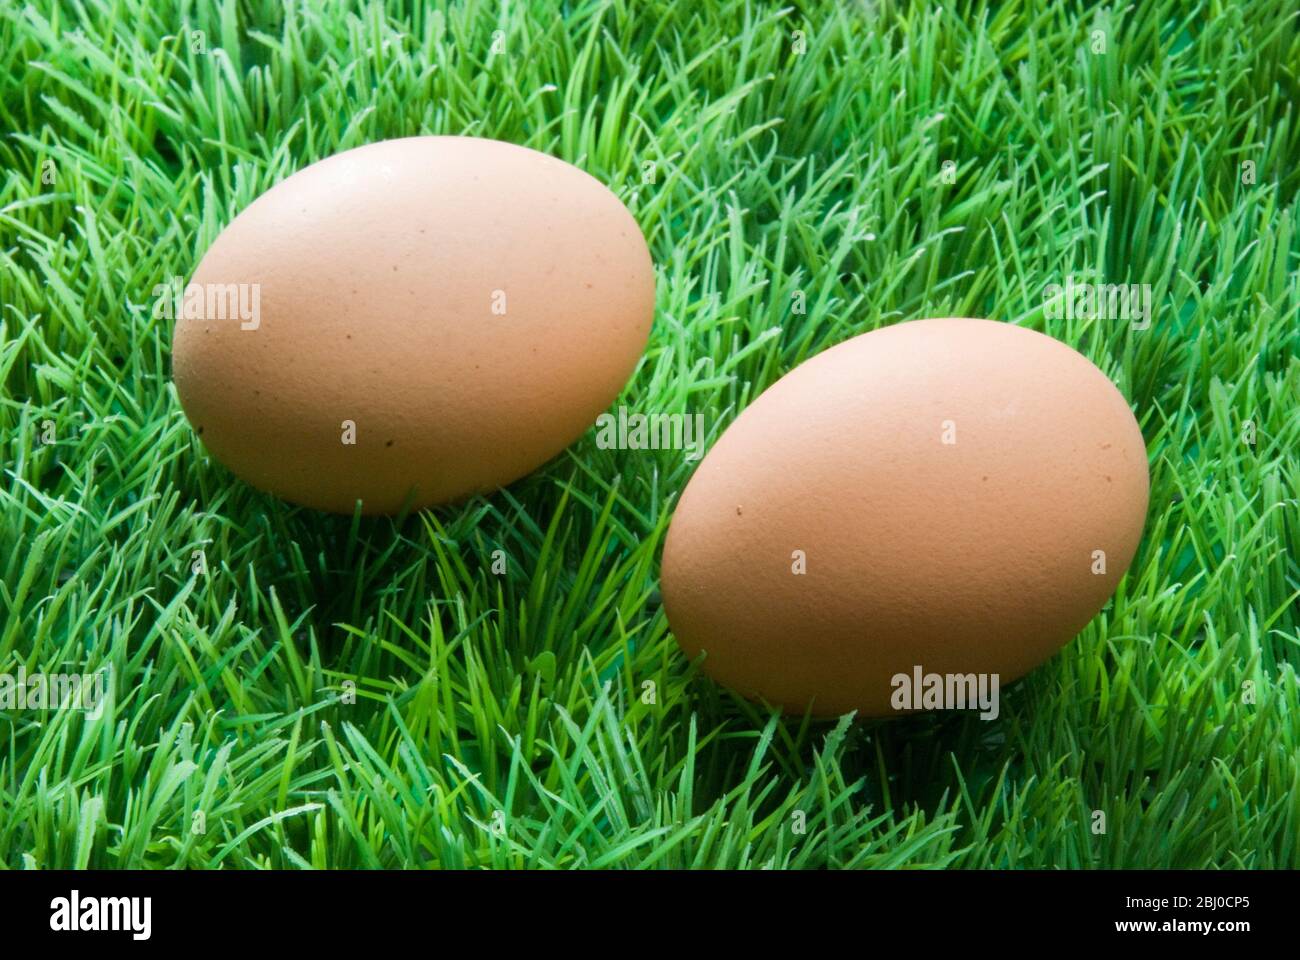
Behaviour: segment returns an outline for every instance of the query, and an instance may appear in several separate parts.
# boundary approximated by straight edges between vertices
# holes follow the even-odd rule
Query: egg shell
[[[417,137],[376,143],[335,155],[303,169],[260,196],[219,234],[195,270],[190,284],[204,291],[240,283],[258,291],[261,313],[255,323],[216,315],[176,319],[172,373],[183,408],[211,454],[246,481],[289,501],[329,511],[383,513],[454,501],[507,484],[537,468],[585,432],[620,392],[639,360],[651,326],[655,294],[652,263],[641,230],[620,200],[600,182],[568,163],[517,145],[469,137]]]
[[[978,319],[944,318],[903,323],[853,338],[806,361],[765,391],[728,427],[696,469],[675,510],[664,548],[661,588],[668,621],[682,649],[712,678],[745,696],[816,715],[896,716],[891,679],[898,674],[997,674],[1002,685],[1026,673],[1071,640],[1103,606],[1131,562],[1140,538],[1149,497],[1145,441],[1125,399],[1104,374],[1081,354],[1051,337],[1014,325]],[[1104,551],[1105,573],[1099,573],[1094,551]]]

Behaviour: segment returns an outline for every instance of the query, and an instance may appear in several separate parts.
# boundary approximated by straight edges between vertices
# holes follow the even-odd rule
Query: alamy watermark
[[[170,280],[155,285],[152,291],[155,301],[152,314],[154,319],[183,320],[239,320],[241,330],[256,330],[260,325],[260,283],[185,283],[181,276],[173,276]]]
[[[0,673],[0,710],[94,710],[103,699],[110,672],[108,667],[90,674],[64,673],[28,673],[21,665],[16,674]]]
[[[83,896],[74,888],[67,897],[57,897],[50,901],[51,915],[49,925],[53,932],[129,932],[136,941],[149,940],[151,936],[151,916],[152,898],[136,896],[126,897]]]
[[[1069,274],[1064,285],[1056,283],[1048,284],[1044,289],[1046,319],[1090,319],[1130,321],[1134,330],[1145,330],[1150,326],[1152,314],[1152,289],[1150,284],[1113,284],[1090,282]]]
[[[596,421],[597,434],[596,438],[598,449],[644,450],[685,450],[688,462],[702,457],[705,438],[704,418],[702,414],[629,414],[626,407],[620,406],[617,415],[610,413],[601,414]]]
[[[898,673],[891,678],[891,685],[894,689],[890,699],[891,706],[898,711],[932,710],[954,710],[979,709],[981,719],[988,721],[996,719],[999,714],[999,674],[950,674],[924,673],[921,665],[915,665],[912,674]]]

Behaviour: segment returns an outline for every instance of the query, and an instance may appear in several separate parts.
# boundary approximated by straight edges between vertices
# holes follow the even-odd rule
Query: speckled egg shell
[[[979,319],[931,319],[899,324],[851,339],[805,362],[759,396],[722,435],[692,476],[674,513],[662,558],[662,594],[669,622],[679,644],[712,678],[743,695],[814,715],[893,716],[891,677],[900,674],[996,673],[1004,685],[1044,661],[1075,636],[1110,598],[1137,550],[1148,503],[1148,469],[1144,439],[1124,397],[1099,369],[1068,345],[1026,328]]]
[[[261,312],[255,327],[238,319],[180,318],[175,325],[173,374],[183,409],[211,454],[250,484],[293,502],[329,511],[383,513],[454,501],[507,484],[538,467],[581,435],[618,395],[638,362],[650,330],[655,296],[653,269],[644,238],[630,213],[608,188],[570,164],[523,147],[471,137],[420,137],[381,142],[344,152],[309,166],[264,193],[220,232],[193,274],[192,285],[257,284]]]

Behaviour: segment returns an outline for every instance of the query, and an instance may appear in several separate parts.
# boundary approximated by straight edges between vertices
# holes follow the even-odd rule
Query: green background
[[[0,863],[12,867],[890,867],[1300,867],[1298,395],[1300,340],[1296,14],[1290,3],[1142,2],[1121,13],[1079,4],[656,3],[362,4],[50,1],[0,10],[0,672],[114,669],[112,692],[97,712],[0,710]],[[677,451],[599,451],[591,433],[538,473],[488,498],[399,520],[323,516],[256,493],[205,456],[169,384],[170,323],[151,318],[153,285],[190,271],[218,231],[257,195],[311,161],[374,140],[423,133],[474,134],[524,144],[576,163],[618,192],[642,225],[658,270],[658,304],[651,344],[619,403],[644,412],[705,413],[711,441],[757,393],[803,359],[860,332],[919,316],[982,315],[1045,330],[1091,357],[1131,400],[1149,446],[1153,494],[1143,544],[1115,599],[1062,654],[1004,693],[1000,718],[935,714],[873,725],[781,719],[708,683],[679,654],[658,601],[658,559],[672,507],[692,468]],[[1095,269],[1109,281],[1153,285],[1153,325],[1044,318],[1043,287]],[[490,573],[494,549],[510,556],[508,575]],[[192,574],[191,555],[202,547],[208,572]]]

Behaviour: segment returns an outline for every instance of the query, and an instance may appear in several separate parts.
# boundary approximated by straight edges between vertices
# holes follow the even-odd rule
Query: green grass
[[[97,712],[0,710],[0,864],[10,867],[1300,867],[1300,414],[1299,33],[1292,3],[961,4],[949,11],[884,3],[478,3],[435,12],[413,3],[45,1],[0,8],[0,672],[114,670],[111,693]],[[489,498],[400,520],[329,517],[252,491],[205,455],[170,386],[170,323],[151,319],[153,285],[191,270],[220,229],[258,194],[308,162],[369,141],[421,133],[476,134],[524,144],[579,164],[621,195],[643,227],[658,269],[658,302],[651,344],[620,402],[643,412],[705,412],[712,440],[757,393],[800,361],[859,332],[921,316],[984,315],[1045,330],[1089,355],[1131,400],[1149,445],[1153,495],[1142,547],[1115,599],[1062,654],[1004,693],[999,720],[936,714],[871,725],[779,718],[708,683],[679,654],[658,601],[658,560],[672,508],[692,469],[677,451],[599,451],[593,432],[536,474]],[[1153,284],[1153,324],[1045,319],[1043,287],[1096,268],[1110,281]],[[509,555],[508,575],[490,573],[495,549]]]

